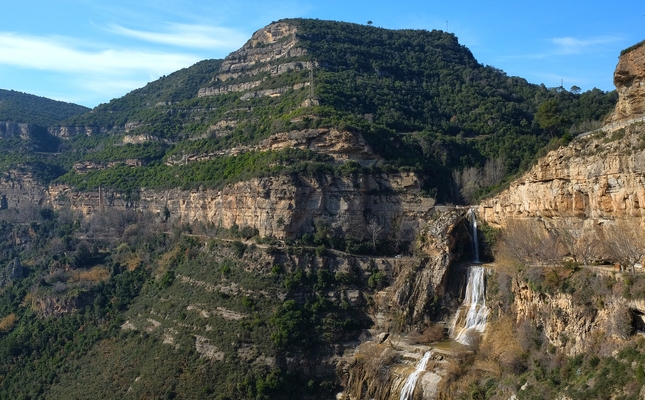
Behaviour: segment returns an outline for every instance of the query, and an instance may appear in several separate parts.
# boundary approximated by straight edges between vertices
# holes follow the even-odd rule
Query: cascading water
[[[476,216],[473,208],[469,208],[469,213],[471,224],[472,233],[473,247],[474,256],[473,263],[480,263],[479,256],[479,248],[478,233]]]
[[[412,399],[418,378],[422,372],[424,372],[426,368],[432,353],[428,350],[424,355],[422,359],[417,363],[415,371],[410,374],[405,383],[401,391],[400,396],[400,400],[407,400]]]
[[[485,277],[486,271],[484,267],[476,266],[471,266],[470,268],[466,290],[466,294],[462,305],[456,314],[449,332],[451,337],[457,342],[468,345],[472,344],[472,339],[468,332],[475,331],[481,333],[485,331],[489,311],[486,305],[485,296]],[[467,309],[465,320],[462,326],[460,323],[462,307]],[[457,332],[457,324],[461,327]]]

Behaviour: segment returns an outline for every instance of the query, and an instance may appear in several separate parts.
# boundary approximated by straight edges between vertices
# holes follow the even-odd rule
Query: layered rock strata
[[[606,133],[601,133],[576,140],[569,145],[550,152],[529,171],[519,179],[511,183],[510,187],[495,197],[484,201],[479,208],[479,213],[483,219],[496,226],[504,226],[507,220],[521,218],[575,218],[589,220],[645,218],[645,127],[641,125],[633,125],[624,129],[624,136]]]
[[[55,208],[68,207],[89,215],[103,208],[132,209],[160,214],[167,208],[173,220],[191,223],[206,223],[227,228],[234,225],[256,227],[262,236],[288,237],[312,231],[316,219],[320,218],[328,221],[337,234],[363,239],[368,237],[367,225],[373,220],[384,227],[379,236],[400,235],[402,240],[413,240],[417,231],[423,226],[434,205],[434,199],[421,195],[421,183],[416,175],[409,173],[385,175],[360,175],[341,178],[328,176],[317,179],[295,176],[260,178],[227,186],[221,189],[183,190],[179,188],[166,190],[142,189],[136,198],[117,192],[101,191],[78,192],[67,186],[61,185],[51,186],[47,192],[37,191],[39,195],[37,203],[48,202]],[[12,195],[13,202],[19,200]]]
[[[645,115],[645,45],[640,45],[620,56],[619,61],[614,74],[614,83],[619,96],[619,100],[615,110],[610,119],[610,122],[619,122],[636,118],[641,117]]]

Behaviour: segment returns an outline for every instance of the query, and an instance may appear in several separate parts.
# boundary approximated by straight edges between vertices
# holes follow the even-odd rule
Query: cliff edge
[[[614,84],[619,95],[619,99],[614,112],[608,122],[619,122],[645,116],[645,45],[641,43],[622,53],[614,74]]]

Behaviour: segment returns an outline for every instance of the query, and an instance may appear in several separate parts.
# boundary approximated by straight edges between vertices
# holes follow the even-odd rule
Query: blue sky
[[[391,29],[441,29],[454,33],[472,52],[480,63],[493,66],[534,83],[544,83],[547,87],[559,86],[562,80],[565,89],[575,85],[587,90],[596,87],[603,90],[613,90],[612,76],[620,50],[645,39],[645,3],[629,0],[620,2],[598,1],[505,1],[427,0],[371,1],[247,0],[239,1],[147,0],[24,0],[5,2],[0,13],[0,88],[15,90],[93,107],[125,94],[161,76],[209,58],[222,58],[243,45],[253,32],[278,19],[289,17],[316,18],[361,23],[371,20],[375,26]]]

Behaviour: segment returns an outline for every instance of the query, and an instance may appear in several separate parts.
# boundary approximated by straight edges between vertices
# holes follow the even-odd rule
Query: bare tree
[[[520,262],[556,262],[560,260],[561,254],[561,246],[558,244],[557,235],[551,230],[546,229],[539,221],[530,219],[522,220],[509,220],[506,227],[502,231],[501,243],[509,254]]]
[[[455,170],[452,175],[454,186],[456,190],[464,201],[471,204],[476,201],[477,192],[482,188],[496,184],[502,181],[505,175],[506,169],[506,161],[502,158],[488,159],[483,168],[471,167],[461,171]]]
[[[632,221],[622,220],[617,220],[612,224],[608,224],[604,230],[604,247],[613,260],[618,262],[627,267],[631,267],[640,260],[645,254],[645,235],[639,224],[640,220],[637,219]]]
[[[370,235],[373,245],[374,250],[376,250],[376,241],[381,233],[383,232],[383,227],[375,220],[377,219],[371,219],[367,225],[367,230]]]
[[[483,175],[483,186],[487,186],[494,185],[500,182],[504,179],[506,171],[506,163],[504,159],[500,157],[500,158],[491,159],[487,160],[484,166]]]
[[[564,254],[569,256],[577,263],[581,262],[586,266],[594,259],[598,258],[599,254],[598,250],[600,242],[598,238],[598,234],[595,228],[591,229],[582,225],[582,220],[577,224],[567,219],[555,225],[552,229],[556,236],[559,244]]]

